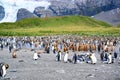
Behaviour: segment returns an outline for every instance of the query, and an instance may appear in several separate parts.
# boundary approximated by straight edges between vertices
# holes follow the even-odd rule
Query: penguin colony
[[[118,55],[120,52],[120,38],[118,37],[89,37],[83,36],[85,37],[77,36],[72,36],[66,35],[68,36],[49,36],[43,37],[45,36],[39,37],[4,37],[0,38],[0,46],[1,50],[4,50],[4,47],[9,47],[9,52],[11,53],[12,51],[12,58],[17,58],[17,50],[26,49],[31,49],[29,50],[34,51],[33,58],[35,61],[38,60],[39,56],[39,52],[38,54],[37,50],[43,50],[42,54],[43,53],[45,53],[50,54],[51,52],[56,55],[56,61],[61,61],[62,59],[62,55],[64,55],[64,59],[63,60],[65,63],[72,62],[75,64],[79,62],[79,61],[83,61],[87,63],[95,64],[97,63],[96,52],[99,53],[100,57],[100,58],[103,63],[106,62],[109,64],[113,63],[115,59],[119,57]],[[7,64],[0,63],[0,75],[1,77],[5,77],[6,73],[7,68],[8,70],[9,65]],[[71,50],[74,54],[72,59],[69,59],[69,53]],[[79,55],[76,53],[82,53],[82,52],[86,54],[83,54]],[[1,46],[2,44],[2,48]]]

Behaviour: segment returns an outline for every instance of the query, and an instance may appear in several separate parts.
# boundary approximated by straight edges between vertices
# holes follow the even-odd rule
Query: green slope
[[[120,24],[116,27],[119,27],[120,29]]]
[[[43,19],[38,18],[34,18],[24,19],[15,23],[4,23],[0,24],[0,28],[2,29],[3,27],[3,29],[8,28],[6,29],[11,28],[9,29],[14,28],[25,28],[40,27],[56,27],[67,26],[65,27],[70,26],[82,26],[87,27],[85,26],[94,27],[108,27],[112,26],[104,22],[95,20],[89,17],[81,16],[63,16],[65,17],[60,17],[46,18],[41,18]]]
[[[120,36],[120,28],[118,27],[113,27],[110,25],[104,22],[96,20],[92,18],[84,16],[64,16],[62,17],[43,18],[32,18],[24,19],[14,23],[1,23],[0,26],[0,36],[32,36],[49,35],[66,34],[70,34],[87,35],[107,35],[112,36],[110,35]]]

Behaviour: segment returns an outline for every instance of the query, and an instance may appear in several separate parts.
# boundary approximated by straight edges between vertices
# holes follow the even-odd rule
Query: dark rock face
[[[119,7],[120,9],[120,0],[113,0],[113,3],[115,7]]]
[[[29,18],[36,17],[35,15],[26,9],[22,8],[18,10],[17,17],[17,21],[25,18]]]
[[[68,2],[70,3],[66,2],[62,2],[55,1],[51,2],[53,4],[48,8],[53,11],[54,15],[58,16],[69,15],[79,15],[80,10],[79,9],[76,4],[72,3]]]
[[[94,16],[93,18],[103,21],[107,22],[108,23],[113,25],[117,25],[120,24],[120,8],[116,8],[118,9],[109,10],[111,11],[102,12]]]
[[[36,9],[35,7],[34,14],[35,14],[39,17],[42,17],[40,18],[45,17],[52,17],[53,16],[53,12],[51,10],[47,9],[47,10],[43,7],[37,7]]]
[[[57,16],[72,15],[78,15],[93,16],[103,11],[108,11],[113,9],[120,8],[120,0],[47,0],[45,1],[49,1],[51,4],[48,9],[46,9],[43,7],[39,7],[39,5],[36,9],[35,7],[34,13],[29,12],[27,9],[20,9],[17,14],[17,20],[20,20],[24,18],[29,18],[38,16],[39,17],[48,17]],[[5,12],[3,7],[1,5],[0,7],[0,22],[5,16]],[[42,1],[40,0],[35,0],[38,1]]]
[[[35,10],[34,12],[36,15],[39,16],[40,18],[41,16],[44,17],[44,15],[46,15],[47,14],[47,16],[51,17],[51,16],[64,16],[64,15],[79,15],[79,13],[80,12],[79,9],[76,4],[73,3],[69,3],[67,1],[66,2],[64,1],[63,3],[62,1],[51,1],[51,4],[48,9],[46,10],[44,8],[38,7]],[[42,15],[43,15],[43,16]]]
[[[0,22],[5,16],[5,12],[3,7],[1,5],[0,7]]]
[[[99,13],[103,11],[106,11],[111,10],[116,8],[120,8],[120,0],[47,0],[52,3],[51,4],[47,10],[44,10],[46,9],[40,7],[36,8],[34,12],[37,16],[41,17],[45,17],[46,15],[50,17],[51,16],[57,16],[72,15],[79,15],[92,16]]]
[[[82,0],[84,1],[80,0],[76,0],[75,2],[77,6],[78,6],[80,10],[82,15],[84,15],[91,16],[101,12],[102,11],[106,11],[114,9],[120,7],[120,0]]]
[[[100,20],[101,20],[113,25],[118,25],[120,22],[120,0],[50,0],[48,1],[52,3],[51,4],[48,9],[46,9],[42,7],[37,7],[34,12],[38,17],[46,17],[57,16],[72,15],[79,15],[92,16],[97,15],[93,18]]]

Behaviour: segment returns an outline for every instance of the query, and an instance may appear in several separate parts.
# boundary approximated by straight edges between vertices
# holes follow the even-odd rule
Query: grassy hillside
[[[15,23],[4,23],[0,24],[0,36],[12,36],[14,35],[19,36],[30,35],[28,36],[41,35],[48,35],[65,34],[71,34],[88,35],[119,35],[120,31],[120,29],[119,28],[115,28],[111,27],[112,26],[104,22],[95,20],[89,17],[81,16],[63,16],[65,17],[61,17],[45,18],[41,18],[43,19],[38,18],[34,18],[24,19]]]
[[[120,24],[116,27],[119,27],[120,29]]]

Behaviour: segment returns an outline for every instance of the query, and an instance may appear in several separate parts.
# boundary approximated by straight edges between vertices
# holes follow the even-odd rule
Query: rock
[[[117,63],[120,64],[120,61]]]
[[[19,62],[24,62],[24,60],[19,60]]]
[[[52,1],[54,2],[50,2],[53,4],[49,6],[49,9],[52,10],[54,15],[57,16],[70,15],[78,15],[80,11],[79,10],[79,9],[76,4],[72,3],[68,2],[70,3],[66,2],[64,2],[60,1],[62,2],[56,1]]]
[[[40,18],[45,17],[52,17],[53,16],[53,12],[49,9],[45,9],[44,7],[37,7],[36,9],[35,7],[34,14],[35,14],[39,17],[42,17]]]
[[[1,80],[12,80],[9,78],[3,78],[5,79],[0,79]]]
[[[120,80],[120,78],[115,78],[115,80]]]
[[[17,70],[11,70],[13,71],[9,71],[12,72],[17,72]]]
[[[79,7],[80,10],[82,15],[86,15],[90,16],[94,15],[103,11],[106,11],[114,9],[120,7],[120,0],[103,0],[105,1],[97,0],[75,0],[75,4]]]
[[[89,74],[85,77],[87,78],[88,77],[95,77],[95,75],[93,74]]]
[[[120,7],[120,0],[103,0],[105,1],[98,0],[100,1],[96,0],[58,0],[60,1],[56,0],[49,0],[51,3],[50,7],[48,8],[53,11],[54,15],[60,16],[67,15],[86,15],[91,16],[96,14],[102,11],[105,11],[112,10],[112,9]]]
[[[94,18],[98,20],[104,21],[108,23],[113,25],[117,25],[120,24],[120,8],[117,8],[106,12],[102,12],[98,14],[93,17]]]
[[[65,70],[56,70],[56,72],[61,73],[65,73]]]
[[[5,12],[3,7],[1,5],[0,7],[0,22],[5,16]]]
[[[18,10],[17,17],[17,21],[25,18],[29,18],[38,17],[26,9],[22,8]]]
[[[103,11],[107,11],[112,10],[118,8],[120,8],[120,0],[102,0],[104,1],[100,0],[45,0],[51,3],[51,4],[48,8],[48,9],[43,8],[45,7],[39,7],[38,5],[37,9],[36,7],[33,13],[29,11],[26,9],[19,9],[18,13],[17,14],[17,21],[22,19],[25,18],[37,17],[37,16],[42,18],[43,17],[50,17],[57,16],[72,15],[78,15],[93,16]],[[4,18],[5,14],[4,8],[1,5],[0,8],[0,20],[2,20]],[[42,1],[40,0],[34,0],[37,1]]]

